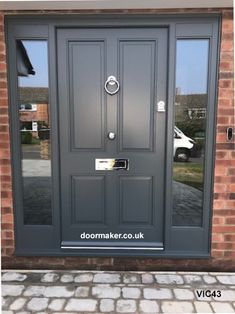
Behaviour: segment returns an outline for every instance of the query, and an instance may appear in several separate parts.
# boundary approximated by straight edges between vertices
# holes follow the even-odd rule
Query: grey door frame
[[[5,20],[6,28],[9,94],[9,105],[11,141],[11,152],[13,175],[13,192],[16,246],[15,255],[77,256],[133,256],[174,257],[210,257],[211,221],[211,215],[215,137],[215,121],[216,113],[218,62],[220,14],[200,14],[164,15],[148,14],[142,15],[102,14],[100,15],[74,15],[70,16],[44,15],[33,15],[7,16]],[[173,145],[174,105],[169,105],[167,112],[167,136],[165,183],[165,224],[164,228],[165,238],[165,250],[157,252],[135,252],[111,251],[107,250],[103,252],[94,250],[86,251],[78,251],[62,252],[60,248],[60,192],[58,184],[59,180],[59,152],[57,98],[56,71],[56,30],[61,27],[163,27],[168,28],[168,85],[167,90],[168,104],[174,104],[175,72],[175,51],[177,38],[210,38],[210,44],[208,92],[208,110],[205,164],[204,198],[203,223],[201,227],[172,227],[172,167]],[[53,193],[53,224],[49,226],[23,224],[23,213],[21,189],[21,179],[20,142],[18,129],[19,125],[18,116],[15,104],[17,103],[17,82],[15,50],[15,39],[48,39],[49,79],[49,96],[52,124],[52,171]]]

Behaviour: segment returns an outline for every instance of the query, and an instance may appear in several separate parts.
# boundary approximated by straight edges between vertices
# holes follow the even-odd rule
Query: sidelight
[[[51,199],[52,188],[51,177],[51,154],[50,131],[50,114],[48,96],[48,80],[47,41],[43,40],[17,40],[17,62],[18,84],[18,107],[19,127],[21,147],[21,165],[23,210],[24,224],[39,225],[48,225],[52,223]]]
[[[177,39],[176,72],[175,110],[174,145],[173,183],[173,225],[178,226],[201,226],[202,222],[203,199],[204,183],[204,163],[206,135],[206,127],[208,92],[208,69],[209,39]]]

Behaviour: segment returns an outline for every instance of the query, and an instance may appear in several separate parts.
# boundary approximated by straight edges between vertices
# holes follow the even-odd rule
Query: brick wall
[[[214,181],[214,197],[213,210],[212,233],[212,255],[214,258],[235,259],[235,150],[234,139],[230,144],[226,139],[226,128],[229,126],[234,126],[234,54],[233,50],[234,46],[233,39],[233,12],[224,10],[222,16],[221,45],[219,71],[218,107],[217,122],[216,149],[215,174]]]
[[[181,10],[176,11],[168,10],[141,10],[141,12],[148,13],[179,13],[186,12],[190,13],[213,12],[222,12],[222,32],[220,57],[219,76],[218,104],[215,171],[212,234],[212,257],[209,259],[198,259],[194,260],[190,259],[179,259],[175,260],[171,259],[131,258],[113,258],[57,257],[13,257],[14,245],[12,194],[12,186],[9,135],[8,110],[6,56],[4,40],[4,14],[0,11],[0,164],[1,186],[2,230],[2,244],[3,266],[7,268],[48,268],[49,263],[51,268],[104,269],[151,269],[218,270],[230,270],[235,269],[235,149],[235,141],[228,143],[226,139],[226,129],[228,125],[234,126],[233,75],[233,15],[232,10],[209,9],[203,10]],[[132,10],[116,11],[108,10],[107,13],[123,12],[124,13],[140,12],[140,10]],[[66,11],[66,13],[83,13],[79,11]],[[33,11],[28,13],[32,14],[47,13]],[[7,14],[16,14],[18,12],[7,12]],[[57,11],[49,13],[62,13]],[[94,13],[102,13],[102,11],[97,11]],[[26,13],[21,11],[19,14]]]

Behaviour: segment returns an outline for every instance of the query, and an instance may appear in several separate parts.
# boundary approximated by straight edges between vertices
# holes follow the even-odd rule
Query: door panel
[[[102,86],[104,79],[104,52],[105,54],[104,42],[100,41],[69,41],[69,57],[70,91],[71,121],[73,122],[71,126],[72,148],[75,149],[103,149],[104,141],[104,95]],[[89,92],[91,88],[93,92]]]
[[[156,41],[120,41],[120,79],[122,88],[120,92],[120,129],[122,142],[121,143],[121,150],[137,150],[141,149],[148,150],[152,150],[153,138],[153,121],[154,89],[155,63],[154,61],[156,56]]]
[[[105,224],[105,176],[72,176],[72,211],[73,211],[71,224],[74,225],[84,224],[85,223],[94,225],[97,224]]]
[[[154,205],[153,196],[153,177],[127,176],[121,176],[120,179],[120,199],[119,203],[120,217],[120,224],[142,225],[149,225],[149,226],[153,224],[153,203]]]
[[[150,28],[106,29],[59,29],[57,35],[58,63],[58,78],[60,141],[62,220],[61,246],[68,249],[79,248],[118,248],[143,249],[148,248],[163,249],[164,197],[165,135],[165,112],[158,113],[155,106],[159,100],[166,101],[167,30]],[[95,169],[95,159],[120,158],[129,160],[129,170],[109,171]],[[106,79],[111,75],[115,76],[120,84],[120,91],[112,96],[106,93],[104,86]],[[97,235],[113,233],[122,234],[133,234],[143,232],[144,238],[109,238],[102,237],[84,238],[84,233]],[[108,137],[108,132],[113,132],[117,135],[112,141]]]

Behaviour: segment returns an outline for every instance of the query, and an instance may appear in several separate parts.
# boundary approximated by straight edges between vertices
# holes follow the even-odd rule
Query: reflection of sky
[[[34,75],[30,75],[27,77],[19,77],[19,83],[21,87],[48,87],[48,63],[47,46],[47,42],[45,41],[39,41],[33,40],[35,41],[24,40],[22,42],[26,50],[34,70],[37,73]]]
[[[176,79],[176,88],[179,88],[181,94],[198,94],[207,93],[207,82],[208,60],[208,47],[209,41],[206,39],[196,40],[189,40],[178,40],[177,43]]]

